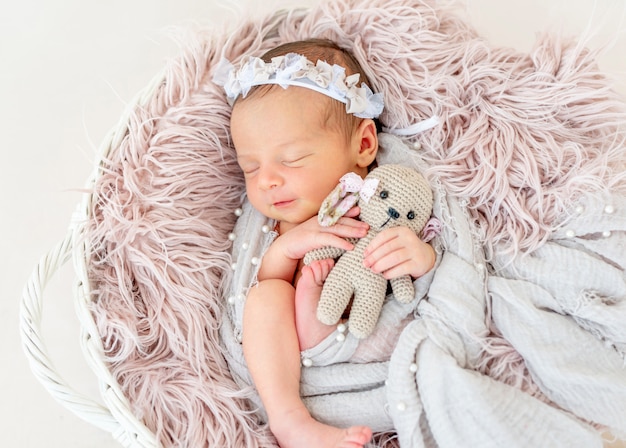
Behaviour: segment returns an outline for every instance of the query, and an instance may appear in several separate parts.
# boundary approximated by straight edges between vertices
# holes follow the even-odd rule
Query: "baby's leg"
[[[323,259],[325,260],[315,261],[308,266],[302,267],[301,276],[297,283],[295,295],[295,309],[296,327],[300,348],[300,350],[305,350],[313,347],[317,345],[335,330],[335,326],[325,325],[317,319],[316,312],[322,290],[323,284],[334,264],[334,260],[330,259]]]
[[[325,425],[313,419],[300,398],[300,356],[294,316],[294,287],[287,282],[280,280],[264,280],[251,289],[245,305],[243,323],[243,349],[247,365],[268,415],[270,428],[282,448],[299,447],[305,448],[322,447],[363,447],[371,438],[372,433],[368,427],[360,426],[343,429]]]

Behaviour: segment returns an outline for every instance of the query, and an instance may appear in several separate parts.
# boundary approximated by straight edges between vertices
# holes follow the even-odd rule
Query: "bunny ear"
[[[326,198],[321,205],[318,214],[318,222],[323,226],[327,227],[334,224],[349,210],[358,202],[359,198],[358,192],[349,191],[343,182],[340,182]]]

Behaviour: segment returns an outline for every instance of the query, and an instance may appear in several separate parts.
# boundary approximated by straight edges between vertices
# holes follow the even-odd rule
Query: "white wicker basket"
[[[90,309],[93,298],[88,272],[90,253],[89,241],[85,237],[87,227],[94,205],[95,197],[89,193],[84,196],[73,218],[66,236],[48,253],[38,263],[24,290],[21,311],[21,332],[23,345],[32,370],[41,383],[56,400],[82,419],[112,434],[114,438],[124,446],[154,447],[159,445],[156,434],[132,413],[129,401],[104,361],[105,353],[99,332]],[[75,290],[75,305],[82,331],[81,342],[85,358],[96,376],[101,390],[102,404],[76,391],[57,371],[46,347],[42,333],[42,318],[44,291],[51,277],[66,263],[72,260],[78,280]],[[166,78],[165,72],[155,77],[129,104],[119,123],[111,132],[100,147],[101,159],[105,161],[120,144],[130,129],[128,124],[131,111],[147,105]],[[430,111],[429,95],[419,96],[422,91],[415,87],[410,91],[413,99],[402,103],[412,105],[408,110],[397,109],[389,118],[399,128]],[[86,188],[89,192],[102,175],[103,168],[97,164]],[[280,29],[278,20],[270,20],[265,23],[267,36]],[[380,75],[386,75],[385,85],[395,85],[394,72],[380,68]],[[348,44],[351,34],[338,29],[337,33]],[[388,7],[387,1],[382,0],[374,1],[368,0],[371,4]],[[607,144],[603,151],[622,151],[624,147],[611,147]],[[607,132],[622,127],[611,121]],[[616,105],[609,98],[604,106]],[[607,117],[598,113],[599,122]],[[586,92],[583,97],[593,90],[585,86]],[[400,58],[399,65],[404,66],[405,59]],[[515,210],[516,202],[508,205]],[[337,22],[345,25],[348,21],[340,20]],[[250,28],[242,28],[243,32],[250,32]],[[238,48],[235,40],[229,43]],[[318,19],[323,25],[329,21]],[[336,3],[345,6],[344,0]],[[225,430],[232,432],[230,426]],[[237,424],[241,421],[231,420]],[[568,89],[569,83],[563,86]],[[595,75],[591,71],[590,78]]]
[[[20,313],[20,329],[23,347],[34,374],[52,396],[65,407],[84,420],[112,434],[124,447],[154,447],[158,445],[155,434],[131,413],[128,401],[103,360],[103,347],[92,315],[89,309],[89,303],[92,298],[87,272],[88,246],[83,234],[92,206],[92,194],[86,193],[73,216],[67,234],[59,243],[40,259],[24,289]],[[75,305],[81,328],[81,345],[86,359],[97,378],[101,390],[102,404],[76,391],[56,370],[42,335],[42,327],[44,291],[49,281],[60,268],[72,259],[77,280],[74,291]],[[117,147],[127,131],[128,112],[146,103],[163,80],[164,74],[159,74],[129,104],[119,123],[104,140],[100,150],[101,159],[105,159],[112,149]],[[95,170],[87,183],[89,192],[100,174],[100,167],[97,163]]]

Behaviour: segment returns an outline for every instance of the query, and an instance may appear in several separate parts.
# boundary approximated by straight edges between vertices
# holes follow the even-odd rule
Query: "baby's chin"
[[[298,200],[291,200],[293,201],[275,204],[269,207],[267,216],[282,222],[287,222],[295,225],[300,224],[315,216],[318,214],[319,206],[309,206]]]

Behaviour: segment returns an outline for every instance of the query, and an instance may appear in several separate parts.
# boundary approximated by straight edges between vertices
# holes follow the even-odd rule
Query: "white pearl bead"
[[[239,333],[236,337],[237,340],[240,344],[242,341],[242,335],[240,334]]]
[[[237,295],[237,299],[240,301],[246,300],[245,299],[245,294],[241,293]]]
[[[234,304],[235,302],[235,297],[233,296],[229,296],[228,299],[227,298],[229,304]]]
[[[261,229],[263,233],[267,234],[268,232],[269,234],[270,229],[271,228],[267,225],[263,225]]]
[[[611,232],[609,231],[605,231],[602,233],[603,237],[607,238],[611,236]]]
[[[258,257],[253,257],[251,260],[251,264],[255,266],[257,266],[258,265],[260,261]]]
[[[233,232],[232,232],[228,234],[228,238],[230,241],[234,241],[236,238],[236,234]]]
[[[346,337],[345,334],[341,333],[336,336],[336,340],[337,342],[341,342],[345,341]]]
[[[412,147],[413,145],[413,149],[418,150],[420,150],[422,146],[421,146],[420,142],[416,141],[414,141]]]
[[[244,250],[247,250],[249,248],[249,244],[248,242],[244,242],[241,247],[243,251]]]
[[[311,367],[313,364],[312,360],[308,358],[303,358],[302,361],[302,365],[305,367]]]
[[[416,363],[411,363],[409,367],[409,371],[413,373],[416,373],[418,369],[418,367]]]
[[[231,268],[233,271],[236,270],[237,266],[237,264],[238,263],[235,262],[231,263]]]
[[[575,209],[576,213],[581,214],[585,211],[585,210],[584,206],[580,205],[578,205]]]
[[[566,237],[571,238],[573,238],[575,235],[575,231],[570,229],[565,232]]]
[[[405,411],[407,407],[406,403],[402,402],[398,402],[397,405],[397,409],[400,411]]]
[[[235,208],[234,214],[238,217],[242,216],[243,212],[242,208],[237,208],[236,210]]]
[[[347,329],[347,326],[343,323],[341,323],[337,325],[337,331],[341,333],[345,333]]]
[[[611,205],[607,205],[606,207],[605,205],[604,212],[607,214],[613,214],[615,210],[615,208]]]

